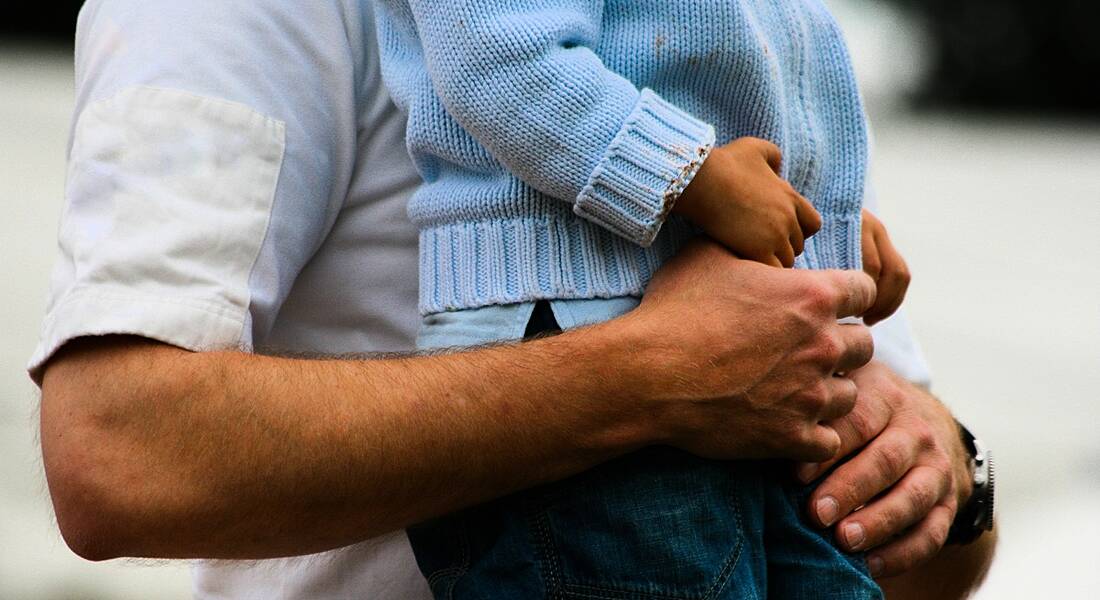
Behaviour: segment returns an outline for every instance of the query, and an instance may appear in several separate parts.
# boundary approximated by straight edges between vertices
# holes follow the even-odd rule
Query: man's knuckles
[[[804,313],[812,318],[815,323],[826,323],[831,319],[835,319],[836,312],[842,301],[848,293],[847,283],[830,273],[822,273],[819,277],[803,278],[798,291],[801,300],[800,305]]]
[[[824,330],[817,335],[814,341],[815,356],[823,372],[831,375],[845,353],[846,347],[844,342],[838,333],[833,330],[835,328],[830,328]]]
[[[790,398],[802,418],[807,420],[812,419],[823,412],[828,405],[830,400],[830,391],[824,380],[820,380],[812,385],[800,391]]]
[[[944,479],[934,472],[930,472],[927,477],[915,477],[906,490],[907,498],[912,511],[917,514],[927,514],[933,507],[937,505],[944,496],[946,489]],[[920,472],[920,469],[914,471],[914,475]]]
[[[875,438],[886,426],[889,420],[889,415],[882,403],[861,402],[857,399],[858,404],[843,420],[846,433],[846,449],[852,451],[864,446]],[[881,410],[875,410],[871,407],[877,407]],[[859,392],[865,396],[866,392]]]
[[[872,449],[872,459],[876,470],[881,478],[892,482],[897,480],[909,470],[913,463],[912,454],[904,445],[892,441],[888,443],[882,443]]]

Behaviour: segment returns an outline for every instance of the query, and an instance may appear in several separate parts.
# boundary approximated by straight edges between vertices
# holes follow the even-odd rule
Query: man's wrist
[[[960,501],[957,512],[948,537],[948,543],[959,544],[969,544],[984,533],[993,529],[994,503],[994,478],[993,461],[990,451],[961,423],[956,422],[960,442],[967,450],[968,483],[966,487],[969,491],[966,497]]]
[[[654,375],[661,367],[659,360],[655,360],[656,350],[653,336],[646,333],[645,322],[630,314],[604,323],[569,332],[556,338],[551,342],[569,344],[573,356],[595,366],[599,374],[591,380],[592,389],[585,390],[584,395],[599,405],[592,407],[603,414],[603,432],[597,443],[602,444],[604,450],[616,454],[625,453],[652,445],[664,443],[671,437],[664,419],[660,418]]]
[[[612,394],[617,396],[620,417],[627,423],[633,423],[632,430],[637,433],[636,442],[639,448],[652,445],[665,445],[676,446],[698,433],[693,413],[685,410],[685,400],[695,392],[685,390],[684,375],[698,371],[698,366],[684,360],[687,355],[681,343],[661,319],[650,318],[644,305],[634,311],[599,327],[607,327],[606,334],[614,347],[607,350],[603,361],[607,363],[614,361],[616,377],[621,378]]]
[[[956,440],[954,444],[953,460],[958,502],[957,506],[959,510],[966,506],[973,494],[974,489],[973,472],[973,467],[970,453],[960,437],[956,436]],[[959,427],[958,421],[953,419],[955,426]]]

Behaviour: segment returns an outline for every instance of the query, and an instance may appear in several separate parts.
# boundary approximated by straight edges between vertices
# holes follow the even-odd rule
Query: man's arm
[[[48,481],[62,532],[73,550],[90,560],[124,556],[254,558],[307,553],[341,546],[519,489],[562,477],[641,446],[662,442],[715,458],[783,457],[823,461],[840,447],[839,433],[821,423],[845,415],[855,403],[855,385],[832,374],[856,369],[871,357],[870,335],[862,326],[836,324],[837,317],[860,313],[873,303],[873,286],[865,274],[786,271],[740,260],[710,243],[697,243],[666,265],[653,281],[640,308],[621,319],[548,339],[449,355],[372,360],[309,360],[267,357],[235,352],[190,352],[133,338],[85,338],[72,342],[45,367],[42,406],[42,444]]]

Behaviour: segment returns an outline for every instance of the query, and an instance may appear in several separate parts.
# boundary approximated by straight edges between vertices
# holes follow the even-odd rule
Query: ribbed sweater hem
[[[656,270],[696,234],[696,229],[686,221],[675,217],[668,219],[659,235],[649,247],[642,247],[581,220],[547,216],[444,225],[420,231],[420,313],[426,314],[548,299],[578,299],[640,296]],[[821,231],[807,242],[805,253],[796,261],[800,268],[860,268],[860,220],[858,215],[826,216]]]
[[[821,230],[805,242],[804,253],[796,259],[795,268],[818,270],[829,269],[862,270],[861,217],[859,213],[849,215],[823,215],[823,224]]]

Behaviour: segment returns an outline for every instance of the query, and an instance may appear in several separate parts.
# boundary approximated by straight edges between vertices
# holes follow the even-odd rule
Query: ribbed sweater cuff
[[[645,247],[652,244],[676,199],[692,180],[715,143],[714,127],[695,118],[665,101],[652,91],[644,88],[637,104],[612,142],[606,154],[577,198],[574,207],[574,213],[618,235]]]

